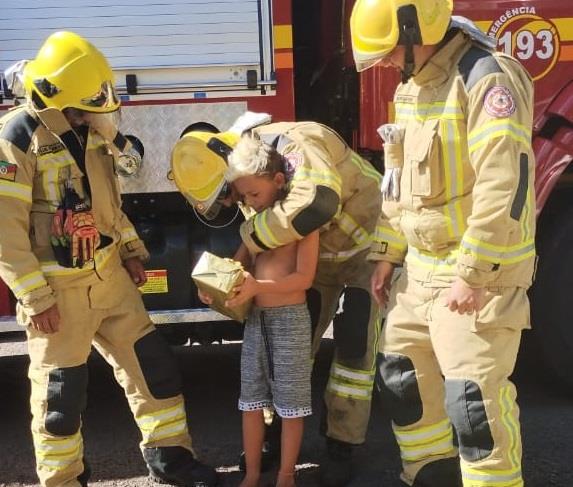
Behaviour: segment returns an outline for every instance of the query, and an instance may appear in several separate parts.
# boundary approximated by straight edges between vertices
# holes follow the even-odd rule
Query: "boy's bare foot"
[[[295,478],[295,473],[293,472],[283,472],[279,471],[278,474],[277,478],[276,487],[296,487]]]
[[[246,475],[243,479],[241,483],[240,482],[239,487],[259,487],[260,475],[251,475],[253,476]]]

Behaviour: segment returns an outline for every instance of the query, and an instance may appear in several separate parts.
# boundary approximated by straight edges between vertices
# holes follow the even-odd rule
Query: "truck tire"
[[[535,280],[530,292],[532,312],[533,339],[535,343],[534,350],[538,350],[547,366],[545,380],[557,379],[568,386],[568,391],[573,391],[573,309],[573,208],[568,208],[551,215],[540,222],[537,241],[538,263]]]

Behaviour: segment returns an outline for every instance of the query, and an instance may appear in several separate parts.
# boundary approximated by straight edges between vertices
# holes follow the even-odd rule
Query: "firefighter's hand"
[[[200,290],[198,290],[198,295],[199,299],[203,304],[210,305],[212,304],[213,300],[212,296],[203,292]]]
[[[394,268],[394,264],[384,261],[379,261],[377,264],[371,277],[371,293],[379,307],[384,307],[387,303],[392,283],[392,279]]]
[[[145,272],[143,264],[138,257],[132,257],[123,261],[123,265],[127,270],[134,283],[139,287],[144,285],[147,281],[147,276]]]
[[[225,305],[230,308],[238,306],[246,302],[253,297],[258,293],[258,283],[256,279],[248,272],[244,270],[244,275],[245,279],[241,284],[233,289],[234,294],[232,298],[226,301]]]
[[[60,315],[56,304],[51,306],[51,307],[40,313],[30,317],[31,321],[31,326],[36,330],[48,334],[56,333],[59,329]]]
[[[471,288],[462,278],[457,278],[452,284],[452,285],[446,296],[446,300],[444,306],[448,307],[450,311],[456,311],[460,314],[471,314],[480,310],[481,310],[485,303],[485,288]]]

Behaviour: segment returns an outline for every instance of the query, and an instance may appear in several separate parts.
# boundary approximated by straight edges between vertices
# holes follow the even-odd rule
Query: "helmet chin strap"
[[[409,42],[405,45],[404,60],[404,68],[401,72],[401,80],[403,84],[407,83],[412,76],[414,72],[415,68],[414,51],[413,44]]]
[[[398,44],[405,46],[404,63],[404,67],[401,71],[401,77],[402,83],[406,83],[412,76],[415,70],[414,45],[422,45],[422,37],[418,23],[416,7],[413,5],[406,5],[399,8],[397,13],[400,30]]]

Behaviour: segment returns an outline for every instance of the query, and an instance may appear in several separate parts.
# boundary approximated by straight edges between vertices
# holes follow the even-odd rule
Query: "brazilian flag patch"
[[[11,181],[15,181],[17,170],[17,165],[10,163],[6,161],[0,161],[0,179]]]

